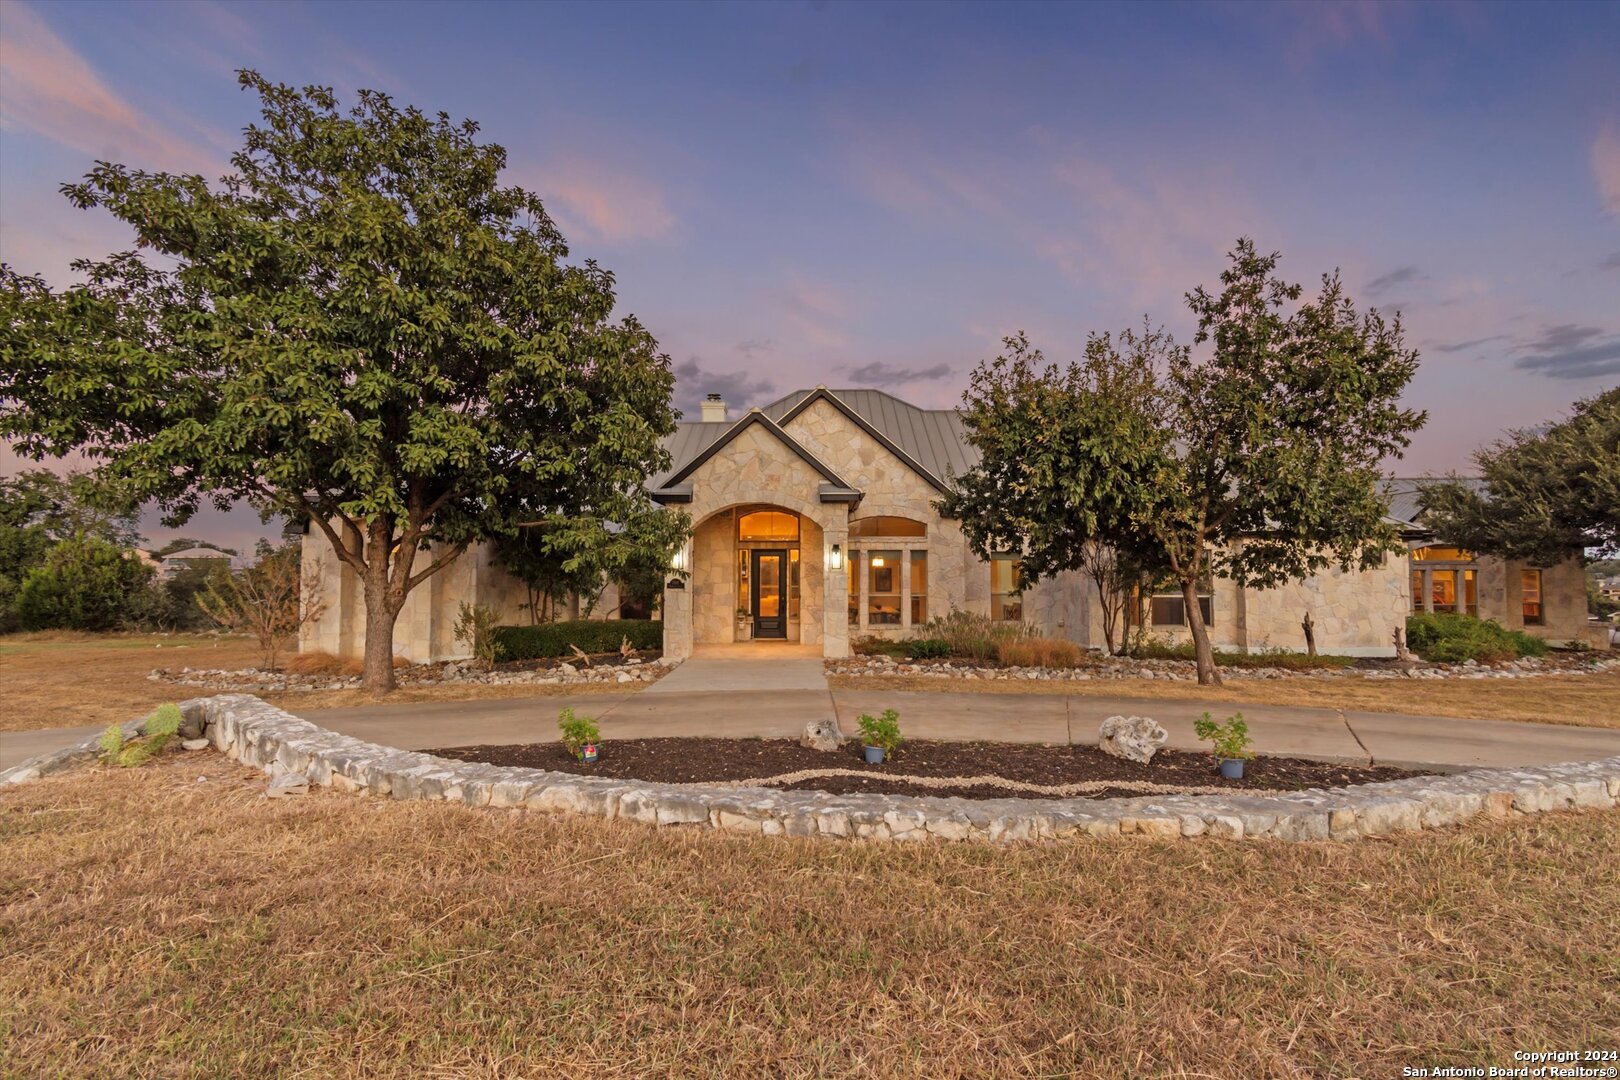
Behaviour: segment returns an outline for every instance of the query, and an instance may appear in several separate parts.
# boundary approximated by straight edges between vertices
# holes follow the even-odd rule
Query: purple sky
[[[901,5],[828,3],[735,5],[44,4],[5,0],[0,22],[0,258],[65,283],[69,259],[124,248],[128,234],[107,216],[73,210],[56,191],[101,156],[136,166],[220,173],[254,107],[231,73],[248,65],[279,81],[380,88],[411,104],[473,118],[510,151],[510,179],[540,191],[574,248],[617,272],[622,306],[650,326],[676,363],[683,409],[714,389],[741,407],[813,384],[878,386],[929,407],[955,404],[970,368],[1019,328],[1056,359],[1074,355],[1087,332],[1135,324],[1145,312],[1185,337],[1191,328],[1181,294],[1215,280],[1238,234],[1284,253],[1283,271],[1308,285],[1337,265],[1358,300],[1401,311],[1424,362],[1408,398],[1432,415],[1399,473],[1463,469],[1471,449],[1509,427],[1535,424],[1620,380],[1620,4]],[[200,519],[183,532],[240,544],[260,531],[252,514]]]

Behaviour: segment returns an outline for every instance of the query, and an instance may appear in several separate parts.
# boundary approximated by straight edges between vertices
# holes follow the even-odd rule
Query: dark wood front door
[[[786,590],[787,552],[783,550],[754,550],[752,554],[751,597],[754,616],[753,636],[757,639],[781,639],[786,637]]]

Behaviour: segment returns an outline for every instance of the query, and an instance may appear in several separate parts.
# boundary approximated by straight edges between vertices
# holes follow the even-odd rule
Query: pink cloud
[[[1612,215],[1620,216],[1620,132],[1613,127],[1606,127],[1597,134],[1591,149],[1591,162],[1600,197],[1605,211]]]
[[[48,24],[29,6],[14,2],[7,4],[0,28],[0,127],[7,131],[30,132],[102,159],[125,161],[151,168],[182,171],[213,172],[220,164],[214,155],[166,130],[107,86],[87,62],[51,30]]]
[[[662,189],[642,176],[596,162],[578,159],[538,170],[541,177],[537,185],[550,211],[567,236],[582,233],[594,239],[614,243],[663,238],[673,232],[679,222],[666,203]]]

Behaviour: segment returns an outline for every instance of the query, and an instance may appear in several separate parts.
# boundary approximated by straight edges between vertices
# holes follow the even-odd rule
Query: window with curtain
[[[1542,598],[1542,571],[1538,569],[1528,569],[1520,571],[1523,621],[1526,625],[1544,625],[1544,612]]]
[[[997,556],[990,561],[991,585],[991,609],[990,616],[993,621],[1023,621],[1022,600],[1019,590],[1021,561],[1013,556]]]
[[[897,550],[874,550],[865,553],[868,569],[867,606],[867,625],[872,626],[900,625],[901,621],[901,552]]]
[[[860,614],[859,603],[859,595],[861,567],[861,553],[857,551],[850,551],[848,557],[847,567],[848,593],[848,622],[850,626],[858,626]]]
[[[910,621],[913,627],[920,626],[927,621],[927,552],[923,550],[914,550],[909,552],[910,566]]]

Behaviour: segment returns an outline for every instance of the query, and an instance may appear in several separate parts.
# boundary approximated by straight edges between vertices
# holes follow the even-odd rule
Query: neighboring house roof
[[[866,389],[831,390],[819,387],[790,393],[758,410],[778,428],[820,399],[838,409],[937,488],[946,491],[950,476],[965,472],[977,462],[979,455],[968,445],[961,415],[954,409],[931,410],[919,408],[882,391]],[[676,433],[664,441],[673,461],[671,471],[650,481],[654,489],[666,488],[698,458],[706,458],[736,425],[731,422],[696,422],[678,423]]]

